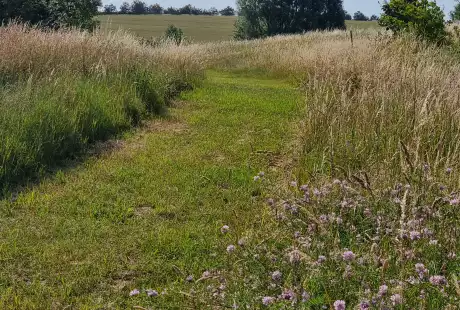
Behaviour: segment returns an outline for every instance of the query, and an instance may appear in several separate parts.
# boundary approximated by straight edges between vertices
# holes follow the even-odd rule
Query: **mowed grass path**
[[[110,308],[127,309],[137,305],[157,309],[182,309],[188,302],[186,297],[175,291],[156,298],[141,297],[129,298],[129,293],[133,288],[162,290],[173,283],[186,290],[185,277],[191,273],[197,280],[204,270],[225,264],[212,253],[225,251],[227,244],[222,244],[219,229],[224,224],[230,225],[233,231],[241,232],[254,225],[254,216],[259,210],[253,177],[259,171],[282,171],[281,159],[290,157],[288,145],[293,138],[294,125],[299,118],[302,95],[287,83],[260,78],[224,73],[210,73],[203,86],[183,96],[176,107],[170,109],[168,117],[154,121],[146,128],[130,134],[114,150],[92,158],[79,167],[60,173],[36,187],[19,195],[14,201],[4,200],[0,202],[0,309],[81,309]]]
[[[228,17],[224,16],[204,16],[182,15],[102,15],[97,18],[101,21],[101,29],[114,30],[124,29],[144,38],[158,37],[164,34],[166,28],[171,24],[183,29],[185,35],[196,42],[207,42],[228,40],[232,38],[235,30],[236,17],[232,16]],[[377,21],[346,21],[348,29],[358,29],[379,28]]]

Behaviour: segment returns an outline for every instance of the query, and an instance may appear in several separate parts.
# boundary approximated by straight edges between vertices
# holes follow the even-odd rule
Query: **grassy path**
[[[151,288],[159,290],[176,281],[179,287],[189,273],[198,276],[206,269],[221,264],[213,255],[224,246],[218,242],[219,228],[225,223],[241,231],[252,224],[252,215],[258,211],[251,199],[254,188],[252,177],[259,171],[275,167],[282,158],[293,133],[292,122],[297,120],[298,108],[303,99],[289,84],[272,80],[219,73],[211,73],[202,87],[183,96],[177,107],[172,108],[167,119],[154,121],[149,127],[129,136],[114,150],[92,158],[78,168],[59,173],[52,179],[19,196],[16,201],[0,201],[0,309],[7,309],[73,309],[102,307],[123,309],[139,304],[156,308],[173,308],[182,302],[180,297],[170,294],[154,300],[128,298],[129,291],[134,288]]]

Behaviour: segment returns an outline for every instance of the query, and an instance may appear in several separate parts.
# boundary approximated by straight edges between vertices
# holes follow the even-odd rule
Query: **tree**
[[[379,24],[389,30],[392,30],[395,35],[397,35],[403,32],[410,32],[416,35],[418,38],[439,44],[445,42],[448,36],[444,24],[444,14],[441,8],[434,1],[424,0],[391,0],[382,6],[383,13],[379,20]]]
[[[352,20],[352,18],[351,14],[346,11],[345,12],[345,20]]]
[[[145,3],[145,2],[138,0],[134,0],[131,6],[131,8],[130,12],[133,14],[144,14],[148,13],[148,9],[146,4]]]
[[[373,14],[370,18],[371,21],[378,21],[379,19],[379,17],[378,16],[374,14],[374,16]]]
[[[179,15],[181,14],[179,9],[173,8],[174,7],[171,7],[167,8],[164,12],[164,14]]]
[[[353,19],[359,21],[368,21],[369,19],[365,14],[360,11],[356,11],[358,12],[354,13]]]
[[[123,2],[121,6],[120,7],[119,13],[122,14],[129,14],[131,11],[131,5],[127,2]]]
[[[221,10],[220,13],[223,16],[234,16],[235,14],[235,9],[229,6],[227,6],[227,7]]]
[[[164,9],[163,8],[160,4],[156,3],[156,4],[151,5],[148,10],[150,14],[155,14],[160,15],[158,14],[163,14]]]
[[[108,4],[110,5],[105,5],[104,8],[104,13],[107,14],[113,14],[117,12],[117,9],[115,5],[113,4]]]
[[[450,13],[451,20],[456,21],[460,21],[460,1],[457,1],[457,3],[454,8]]]
[[[100,0],[66,0],[54,1],[32,0],[0,0],[0,22],[6,22],[11,19],[17,19],[31,24],[54,29],[62,27],[78,27],[90,30],[97,26],[97,22],[94,20],[94,16],[98,14],[98,8],[103,5]]]
[[[247,39],[263,37],[286,33],[301,33],[306,31],[345,28],[345,14],[342,0],[301,0],[237,0],[239,15],[236,26],[236,30],[235,37],[239,39]]]
[[[185,15],[191,15],[192,13],[193,7],[189,4],[179,9],[179,13]]]
[[[213,7],[212,6],[209,10],[210,15],[214,16],[219,14],[219,10],[218,12],[217,8]]]

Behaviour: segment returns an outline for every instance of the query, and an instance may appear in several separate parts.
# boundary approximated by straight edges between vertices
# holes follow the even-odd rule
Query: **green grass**
[[[236,17],[212,16],[196,16],[182,15],[178,16],[172,15],[103,15],[98,17],[101,22],[101,29],[117,30],[122,29],[127,30],[135,34],[146,38],[157,37],[163,35],[167,27],[172,24],[183,29],[186,36],[197,42],[209,42],[227,40],[231,39],[233,36]],[[379,28],[377,22],[347,21],[347,27],[357,29]]]
[[[76,309],[116,308],[126,309],[136,305],[164,309],[183,309],[186,305],[193,307],[186,296],[173,290],[159,299],[129,298],[128,293],[135,288],[150,288],[159,290],[174,285],[178,290],[187,291],[186,276],[192,273],[197,279],[205,269],[225,265],[226,260],[214,255],[227,247],[219,241],[219,228],[224,224],[230,224],[234,233],[242,232],[253,225],[260,207],[254,198],[258,193],[251,178],[260,170],[279,172],[288,145],[293,138],[293,124],[297,123],[302,95],[287,83],[263,78],[211,72],[202,87],[184,95],[176,108],[172,108],[168,117],[158,119],[144,129],[127,135],[120,149],[92,158],[77,168],[62,171],[40,185],[20,194],[14,199],[0,201],[0,309],[45,309],[70,307]]]

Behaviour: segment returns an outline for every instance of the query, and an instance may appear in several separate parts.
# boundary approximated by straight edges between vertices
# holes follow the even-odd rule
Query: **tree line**
[[[104,14],[156,14],[158,15],[162,14],[181,15],[204,15],[213,16],[217,15],[228,16],[234,16],[236,13],[235,9],[229,6],[221,10],[216,9],[218,8],[212,7],[209,9],[204,9],[198,8],[189,4],[184,6],[180,8],[176,8],[172,7],[164,8],[158,3],[151,5],[147,5],[144,1],[136,0],[131,3],[125,2],[118,8],[113,4],[109,4],[104,6],[103,11]]]
[[[349,13],[345,11],[345,20],[349,20],[364,21],[378,21],[379,19],[380,18],[376,15],[375,14],[370,17],[366,16],[365,14],[360,11],[355,12],[353,15],[353,16]]]

